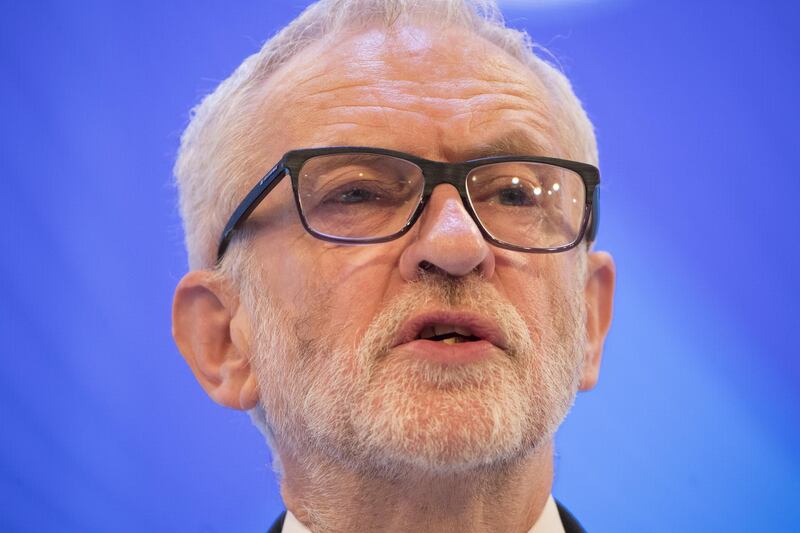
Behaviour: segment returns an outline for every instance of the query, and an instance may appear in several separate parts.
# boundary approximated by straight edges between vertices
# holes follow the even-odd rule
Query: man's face
[[[284,180],[252,215],[253,238],[241,244],[251,256],[244,298],[261,401],[280,447],[287,450],[311,447],[359,467],[382,468],[413,464],[431,469],[459,469],[516,458],[546,444],[568,409],[577,390],[585,344],[583,291],[585,254],[580,248],[557,254],[526,254],[489,246],[465,210],[455,189],[447,184],[436,188],[423,214],[409,233],[392,242],[362,246],[335,245],[318,240],[305,233],[293,204],[289,180]],[[433,160],[459,161],[497,153],[498,143],[519,154],[577,158],[565,151],[543,87],[526,67],[480,38],[460,30],[438,31],[406,26],[389,33],[377,30],[329,39],[302,52],[267,81],[260,110],[263,172],[290,149],[329,146],[368,146],[395,149]],[[461,344],[415,340],[426,327],[460,327],[483,341]]]

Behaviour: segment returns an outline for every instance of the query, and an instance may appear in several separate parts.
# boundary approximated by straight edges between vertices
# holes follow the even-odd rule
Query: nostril
[[[458,277],[447,270],[437,265],[426,260],[422,260],[418,265],[418,272],[421,274],[437,275],[446,278]],[[482,270],[480,265],[476,265],[472,272],[482,275]]]
[[[431,263],[425,260],[423,260],[418,264],[418,268],[423,271],[426,272],[431,272],[437,270],[437,267]]]
[[[437,265],[426,260],[422,260],[418,265],[419,272],[434,275],[440,275],[446,277],[446,278],[452,275],[446,270]]]

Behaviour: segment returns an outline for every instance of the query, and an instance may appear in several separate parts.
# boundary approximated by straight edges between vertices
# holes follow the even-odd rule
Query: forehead
[[[265,154],[274,161],[286,151],[297,148],[339,145],[377,146],[401,150],[432,159],[459,160],[502,152],[525,153],[532,155],[565,156],[557,142],[546,89],[529,68],[495,45],[469,31],[460,28],[436,29],[407,25],[389,30],[383,28],[333,35],[308,47],[273,74],[264,86],[258,111]]]

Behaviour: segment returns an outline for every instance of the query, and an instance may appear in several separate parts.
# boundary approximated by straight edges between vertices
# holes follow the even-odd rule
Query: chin
[[[353,415],[352,421],[357,441],[366,456],[361,458],[389,472],[415,470],[434,473],[458,473],[504,463],[527,456],[549,440],[552,433],[547,424],[539,423],[535,407],[531,403],[526,380],[515,373],[510,363],[498,359],[475,365],[452,367],[405,361],[389,362],[373,375],[368,388]]]

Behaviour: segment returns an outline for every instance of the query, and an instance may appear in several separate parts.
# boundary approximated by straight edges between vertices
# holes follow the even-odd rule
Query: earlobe
[[[588,269],[586,283],[584,289],[586,308],[586,350],[580,382],[579,389],[584,391],[592,389],[596,384],[598,380],[604,342],[610,327],[613,309],[613,298],[616,274],[613,258],[607,252],[590,252],[588,259]]]
[[[237,409],[250,409],[258,402],[258,388],[249,360],[250,348],[249,318],[238,303],[238,298],[229,287],[210,271],[193,271],[184,276],[176,288],[173,304],[173,336],[180,351],[200,384],[211,398],[222,405]]]

